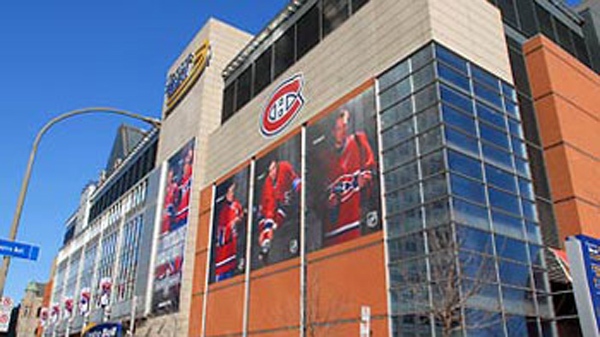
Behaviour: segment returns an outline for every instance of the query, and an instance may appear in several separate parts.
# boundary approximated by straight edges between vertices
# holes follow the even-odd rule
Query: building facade
[[[592,1],[579,8],[581,15],[558,0],[491,1],[293,0],[255,37],[212,18],[194,38],[168,72],[161,129],[150,133],[104,180],[90,189],[70,227],[75,229],[58,256],[52,303],[74,298],[88,288],[92,298],[86,319],[75,313],[46,330],[48,334],[63,335],[81,330],[85,322],[114,321],[136,326],[136,336],[214,336],[575,336],[581,333],[566,272],[555,274],[565,236],[582,233],[597,236],[598,196],[593,173],[598,170],[597,120],[600,87],[596,22],[599,7]]]
[[[45,293],[46,283],[30,282],[26,287],[24,296],[20,303],[19,316],[17,320],[17,325],[16,332],[17,336],[35,336],[38,334],[39,326],[39,322],[43,305],[43,300]]]

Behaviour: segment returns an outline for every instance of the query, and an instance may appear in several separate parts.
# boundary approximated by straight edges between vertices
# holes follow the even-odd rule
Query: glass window
[[[455,69],[467,75],[467,63],[464,59],[445,48],[439,45],[436,45],[436,58],[451,66]]]
[[[438,151],[423,157],[421,160],[421,168],[423,177],[427,177],[444,171],[445,165],[444,160],[443,151]]]
[[[454,172],[458,172],[475,179],[482,180],[482,176],[481,163],[480,161],[452,150],[448,150],[448,162],[450,170]]]
[[[534,200],[535,198],[534,192],[533,189],[533,184],[528,180],[519,177],[518,180],[519,184],[519,188],[521,196],[525,198],[530,200]]]
[[[527,158],[527,151],[525,143],[521,140],[513,137],[512,139],[512,143],[513,153],[518,156],[523,158]]]
[[[422,68],[416,72],[412,74],[413,82],[413,91],[417,91],[433,82],[435,76],[435,72],[432,63]]]
[[[504,306],[507,312],[522,315],[529,315],[527,316],[535,315],[535,307],[534,296],[531,291],[511,288],[506,287],[502,287],[502,291],[503,295],[502,297]],[[510,321],[512,316],[507,316]]]
[[[558,40],[559,45],[571,54],[575,54],[575,52],[571,34],[571,30],[563,23],[559,20],[555,20],[555,24]]]
[[[383,129],[387,128],[392,125],[398,122],[407,118],[411,115],[413,111],[412,106],[412,99],[408,98],[396,104],[384,111],[381,116],[382,126]]]
[[[501,150],[493,146],[487,144],[483,144],[482,148],[484,157],[487,161],[496,165],[503,167],[507,169],[512,169],[512,156],[507,152]]]
[[[474,85],[474,92],[477,97],[482,100],[486,101],[490,103],[499,109],[503,109],[503,103],[502,98],[500,94],[491,90],[484,86],[475,82]]]
[[[511,134],[521,139],[523,139],[524,136],[522,128],[520,123],[519,122],[509,118],[508,121],[509,129]]]
[[[389,169],[407,162],[414,159],[416,155],[416,143],[414,138],[408,141],[385,152],[383,157],[384,165],[385,169]]]
[[[436,128],[422,134],[418,137],[419,141],[420,151],[423,155],[424,154],[428,153],[442,146],[442,133],[441,128]]]
[[[531,279],[528,266],[526,265],[514,263],[502,260],[500,260],[499,265],[500,279],[503,284],[522,287],[523,288],[527,288],[531,287],[530,281]]]
[[[384,150],[389,148],[405,140],[414,136],[415,132],[415,127],[413,119],[409,119],[388,129],[382,133],[382,142]]]
[[[237,83],[236,94],[236,109],[239,110],[251,99],[252,95],[252,67],[249,67],[241,74],[236,82]]]
[[[384,74],[378,79],[381,92],[383,91],[401,79],[405,78],[409,73],[409,65],[408,61],[403,61],[390,70]]]
[[[479,182],[453,174],[451,176],[451,184],[452,194],[481,204],[485,204],[485,196],[484,185]]]
[[[389,241],[388,242],[390,260],[394,261],[395,260],[405,259],[420,256],[425,254],[425,249],[423,232],[407,236],[401,238]]]
[[[510,151],[510,147],[508,137],[506,133],[495,128],[490,127],[480,123],[480,130],[481,138],[485,141],[502,148],[506,151]]]
[[[451,67],[447,66],[443,63],[437,62],[437,68],[438,74],[441,79],[458,87],[470,93],[470,82],[466,75],[460,73],[452,69]]]
[[[429,107],[438,102],[437,89],[436,83],[418,92],[414,95],[415,103],[415,111],[420,111],[425,109]]]
[[[528,241],[540,244],[542,243],[540,226],[537,224],[533,222],[527,221],[525,221],[525,227]]]
[[[488,188],[489,197],[491,206],[495,208],[509,212],[516,215],[520,215],[521,214],[520,210],[519,199],[515,196],[511,194],[504,192],[498,190],[493,188]]]
[[[441,98],[443,102],[448,103],[466,112],[473,113],[473,106],[470,98],[454,90],[443,84],[440,85]]]
[[[505,108],[508,114],[513,117],[519,120],[520,116],[518,107],[516,103],[512,101],[507,98],[504,98],[505,106]]]
[[[286,70],[294,63],[295,59],[295,30],[293,25],[275,42],[274,47],[275,60],[274,61],[274,74],[273,78],[276,78]]]
[[[536,205],[534,202],[528,200],[522,199],[523,213],[524,217],[529,220],[534,221],[538,221],[538,217]]]
[[[521,29],[527,37],[531,37],[537,33],[536,21],[534,7],[534,0],[518,0],[515,1],[517,8],[517,13],[520,19]]]
[[[446,138],[448,145],[464,151],[472,155],[477,156],[479,155],[479,149],[477,140],[451,128],[445,128]]]
[[[509,84],[503,81],[501,81],[501,85],[502,91],[504,96],[515,102],[517,101],[517,95],[515,89]],[[526,1],[532,1],[530,0],[523,0]]]
[[[450,210],[448,200],[444,199],[445,200],[439,200],[426,205],[425,204],[426,226],[429,227],[433,227],[445,224],[450,221]]]
[[[424,47],[422,48],[411,57],[411,63],[413,71],[419,69],[425,65],[433,60],[433,56],[431,44]]]
[[[369,0],[352,0],[352,13],[355,13],[367,3],[368,3]]]
[[[464,224],[480,228],[485,230],[489,230],[488,212],[485,208],[454,198],[453,201],[453,216],[455,217],[455,221]]]
[[[235,81],[225,88],[223,98],[223,106],[222,123],[228,120],[233,114],[235,110],[235,96],[234,98],[235,90]]]
[[[482,120],[491,124],[501,129],[506,129],[505,116],[498,112],[498,111],[491,108],[483,104],[478,102],[476,105],[477,113],[478,117]]]
[[[272,50],[270,46],[269,48],[259,56],[255,63],[254,84],[254,93],[256,94],[262,91],[267,85],[271,83],[271,76]]]
[[[475,119],[466,114],[462,113],[446,104],[442,104],[442,113],[444,122],[457,128],[461,129],[471,135],[476,135],[476,130],[475,123]]]
[[[422,112],[417,115],[417,119],[418,131],[421,132],[425,131],[434,126],[439,124],[440,120],[438,107],[434,106]]]
[[[498,5],[501,11],[503,20],[511,26],[518,29],[517,14],[515,5],[513,0],[497,0]],[[516,0],[521,1],[523,0]]]
[[[394,170],[390,172],[384,174],[386,189],[388,191],[397,189],[406,185],[417,182],[419,180],[418,171],[418,167],[417,162],[413,162],[408,164]]]
[[[461,249],[474,251],[482,253],[492,253],[493,249],[491,237],[491,233],[468,227],[462,226],[457,226],[457,240],[460,245]]]
[[[410,208],[414,207],[420,203],[420,194],[419,183],[401,190],[392,192],[387,194],[386,199],[386,207],[389,213],[391,214]]]
[[[382,93],[381,92],[380,97],[381,109],[386,109],[395,103],[405,98],[410,95],[411,91],[411,87],[409,78],[407,78],[397,83]]]
[[[534,244],[529,243],[529,249],[530,253],[531,263],[537,266],[543,267],[545,265],[544,256],[544,252],[542,247]]]
[[[418,259],[413,259],[404,261],[390,265],[390,275],[391,287],[393,288],[405,286],[408,284],[412,284],[425,282],[427,279],[426,263],[425,259],[422,258]]]
[[[520,157],[515,157],[515,165],[517,173],[527,178],[531,177],[531,173],[528,161],[524,159],[518,158]]]
[[[541,32],[555,42],[556,38],[553,26],[551,14],[538,4],[536,2],[535,9],[537,16],[537,20],[540,26]]]
[[[348,0],[323,0],[322,6],[323,10],[323,36],[326,36],[333,31],[343,23],[349,16]]]
[[[423,182],[423,188],[424,202],[428,202],[439,198],[447,195],[448,191],[447,188],[446,174],[441,174],[428,179]]]
[[[314,47],[320,41],[319,20],[320,12],[317,3],[311,8],[297,21],[297,59],[299,59]]]
[[[421,208],[416,208],[398,214],[387,218],[387,222],[388,234],[389,237],[396,237],[405,233],[412,232],[423,228],[423,218]]]
[[[496,272],[493,257],[481,255],[477,253],[460,251],[459,258],[461,269],[461,276],[466,278],[478,280],[481,282],[496,282]]]
[[[499,256],[503,258],[512,260],[523,263],[527,263],[527,245],[523,242],[519,240],[512,239],[501,235],[497,235],[495,240],[496,246],[496,251]]]
[[[471,69],[473,78],[478,82],[487,85],[491,89],[495,91],[500,92],[499,80],[497,78],[481,68],[471,64]]]
[[[583,38],[573,31],[571,31],[571,34],[573,39],[575,51],[577,55],[577,58],[583,62],[583,63],[589,67],[590,67],[590,61],[589,54],[585,40]]]
[[[499,188],[510,191],[516,194],[517,192],[517,185],[516,180],[514,175],[503,170],[497,168],[493,166],[486,164],[485,167],[487,182],[492,185]]]

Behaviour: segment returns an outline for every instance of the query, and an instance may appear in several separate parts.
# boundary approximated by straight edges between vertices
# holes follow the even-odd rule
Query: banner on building
[[[157,313],[166,313],[178,311],[183,263],[187,229],[190,196],[191,192],[194,155],[194,139],[168,160],[163,203],[161,214],[156,260],[154,271],[154,279],[152,303],[152,312]]]
[[[600,240],[582,235],[579,235],[568,238],[565,244],[569,261],[573,283],[573,287],[577,308],[578,314],[584,337],[598,336],[600,329]]]
[[[213,235],[210,273],[210,283],[222,281],[237,275],[243,274],[246,268],[246,239],[247,235],[249,180],[249,168],[246,167],[221,183],[216,187],[214,203],[213,208],[214,212],[213,221]]]
[[[105,307],[110,305],[110,302],[112,290],[112,279],[109,277],[105,277],[100,280],[99,289],[99,304],[101,307]]]
[[[300,251],[299,225],[300,221],[300,199],[302,187],[301,173],[301,138],[298,134],[264,156],[256,160],[255,167],[253,205],[253,220],[251,256],[252,270],[253,270],[298,256]]]
[[[0,305],[0,332],[6,333],[9,329],[11,316],[14,305],[12,298],[8,297],[2,297]]]
[[[63,300],[63,308],[64,318],[65,320],[69,320],[73,317],[74,309],[74,301],[72,297],[65,297]]]
[[[84,337],[123,337],[123,326],[119,323],[104,323],[102,324],[95,325],[87,329],[83,334]]]
[[[47,326],[49,318],[49,309],[46,307],[42,307],[40,310],[40,324],[42,328],[45,328]]]
[[[87,316],[90,311],[91,296],[91,292],[90,288],[83,288],[81,291],[80,295],[79,304],[79,313],[83,316]]]
[[[54,303],[51,305],[50,314],[50,321],[53,325],[57,324],[60,318],[60,304],[58,303]]]
[[[373,89],[368,89],[319,120],[307,126],[306,147],[306,179],[307,197],[306,240],[308,252],[345,242],[382,229],[379,171],[378,166],[378,144],[377,140],[375,96]]]

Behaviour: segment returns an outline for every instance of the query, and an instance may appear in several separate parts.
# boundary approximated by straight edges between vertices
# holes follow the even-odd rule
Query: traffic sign
[[[0,255],[14,257],[36,261],[38,257],[40,248],[26,243],[17,242],[1,239],[0,240]]]
[[[4,333],[8,332],[9,328],[12,311],[14,304],[13,300],[9,297],[3,297],[0,301],[0,332]]]

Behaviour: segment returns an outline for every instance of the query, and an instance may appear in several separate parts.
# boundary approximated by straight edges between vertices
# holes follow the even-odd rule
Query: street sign
[[[11,315],[14,304],[13,300],[9,297],[2,297],[2,298],[0,302],[0,332],[4,333],[8,332],[9,328]]]
[[[8,256],[36,261],[38,257],[40,248],[26,243],[17,242],[1,239],[0,240],[0,255]]]

